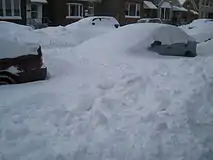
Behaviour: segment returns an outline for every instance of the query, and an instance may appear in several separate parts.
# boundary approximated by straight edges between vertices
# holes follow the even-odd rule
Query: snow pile
[[[186,43],[188,41],[193,41],[195,40],[180,29],[174,26],[164,24],[138,23],[136,24],[129,25],[119,28],[119,29],[95,38],[85,42],[81,45],[81,47],[75,49],[79,49],[79,52],[83,52],[85,47],[86,48],[90,48],[91,49],[86,51],[91,52],[99,52],[101,56],[103,51],[103,48],[107,48],[107,52],[110,53],[118,53],[118,54],[126,52],[133,53],[143,53],[145,54],[149,52],[147,50],[154,41],[161,41],[163,45],[164,44],[182,43]],[[100,43],[96,44],[98,43],[96,42],[102,42]],[[153,54],[155,53],[151,53],[149,54]],[[93,44],[95,45],[90,45]]]
[[[67,26],[49,27],[43,29],[35,30],[29,27],[15,24],[7,22],[1,22],[0,25],[0,38],[23,43],[34,43],[42,45],[44,47],[68,46],[76,46],[81,43],[89,39],[102,34],[103,34],[116,29],[108,26],[92,26],[84,24],[85,25],[78,25],[82,23],[81,21],[79,22],[74,23],[76,24],[71,24]]]
[[[121,31],[108,34],[90,40],[74,48],[58,48],[45,50],[45,61],[52,77],[46,81],[25,84],[0,87],[0,159],[12,160],[16,159],[27,160],[36,160],[40,159],[49,160],[124,160],[136,160],[140,159],[147,160],[212,160],[213,154],[213,125],[213,97],[213,83],[212,56],[198,56],[194,58],[174,57],[162,57],[150,52],[149,56],[145,56],[147,51],[141,50],[140,54],[133,54],[132,45],[140,49],[141,45],[138,41],[143,35],[139,33],[135,41],[124,27]],[[139,32],[130,24],[131,35]],[[124,43],[120,42],[121,38]]]
[[[199,20],[195,20],[190,24],[183,26],[180,27],[185,31],[185,32],[191,36],[196,39],[197,42],[203,42],[213,38],[213,20],[207,19],[197,19]]]
[[[70,29],[82,27],[84,28],[90,26],[96,27],[95,26],[101,27],[105,27],[113,29],[114,29],[116,24],[117,25],[119,26],[119,22],[114,18],[113,17],[101,16],[94,16],[96,17],[92,17],[84,18],[75,23],[68,25],[65,27]]]
[[[23,55],[34,54],[39,54],[37,53],[38,45],[30,44],[25,45],[17,43],[17,42],[5,40],[0,38],[0,48],[1,50],[0,55],[0,59],[7,58],[15,58]]]
[[[201,56],[213,56],[212,49],[213,44],[213,40],[208,40],[210,41],[199,43],[201,44],[198,44],[197,52],[200,53]]]

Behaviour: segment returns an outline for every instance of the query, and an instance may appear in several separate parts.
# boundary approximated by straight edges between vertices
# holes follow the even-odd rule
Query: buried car
[[[176,56],[193,57],[197,56],[196,49],[197,44],[193,38],[188,35],[181,29],[175,26],[165,24],[151,23],[134,23],[136,24],[127,25],[120,28],[114,31],[95,38],[84,44],[85,46],[81,46],[82,48],[87,47],[87,52],[91,52],[97,51],[97,49],[103,49],[99,52],[122,53],[131,53],[135,52],[139,53],[144,54],[148,53],[150,56],[153,52],[157,53],[161,55],[170,56]],[[99,43],[97,48],[92,47],[92,51],[90,51],[92,44],[98,42],[102,42]]]
[[[93,16],[95,17],[90,17],[84,18],[78,21],[77,22],[66,26],[66,28],[71,28],[76,26],[79,27],[85,27],[92,26],[96,27],[113,28],[118,28],[120,25],[118,21],[113,17],[105,16]]]
[[[187,34],[193,37],[196,41],[197,42],[199,43],[208,41],[212,39],[213,37],[213,19],[199,19],[195,20],[191,23],[187,25],[180,26],[180,28],[184,30]]]
[[[32,44],[18,44],[20,43],[0,39],[0,85],[7,84],[15,84],[28,82],[40,80],[44,80],[46,78],[47,74],[47,68],[44,66],[42,56],[42,51],[40,46]]]

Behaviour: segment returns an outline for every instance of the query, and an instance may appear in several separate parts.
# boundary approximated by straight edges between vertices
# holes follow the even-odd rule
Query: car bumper
[[[47,69],[46,67],[42,67],[42,68],[34,70],[28,71],[29,72],[24,72],[20,74],[19,73],[18,79],[19,83],[23,83],[35,81],[44,80],[47,78]]]

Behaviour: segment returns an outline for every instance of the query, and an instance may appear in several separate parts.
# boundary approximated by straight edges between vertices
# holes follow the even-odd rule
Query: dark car
[[[14,42],[3,40],[0,39],[0,85],[7,84],[16,84],[46,79],[47,75],[47,69],[43,63],[42,53],[41,46],[29,44],[28,45],[24,45]]]

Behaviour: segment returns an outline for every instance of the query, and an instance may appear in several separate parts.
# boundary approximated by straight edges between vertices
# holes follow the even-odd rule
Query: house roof
[[[144,1],[144,8],[147,9],[157,9],[157,7],[150,1]]]
[[[171,7],[173,8],[173,11],[177,11],[186,12],[189,10],[185,9],[187,8],[176,6]]]
[[[179,0],[180,4],[183,5],[184,4],[186,0]]]

